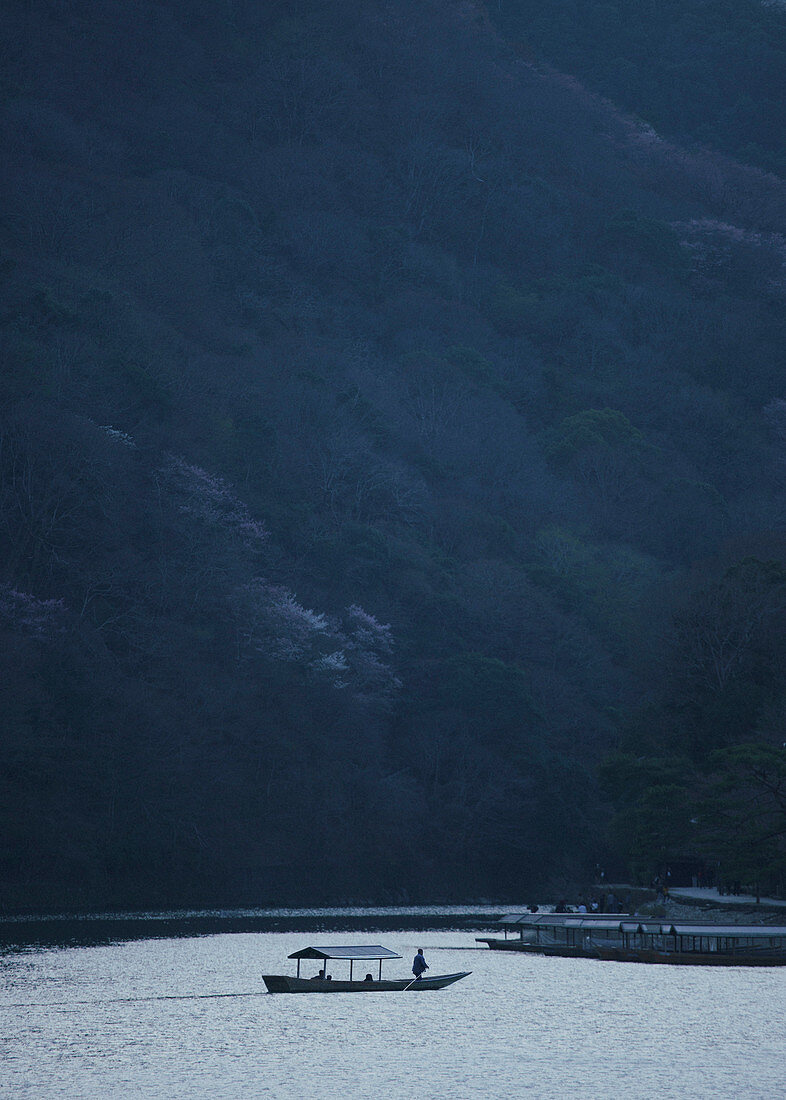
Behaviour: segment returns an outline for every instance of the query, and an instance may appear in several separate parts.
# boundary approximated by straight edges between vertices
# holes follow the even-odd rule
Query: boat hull
[[[263,980],[270,993],[329,993],[352,992],[415,991],[441,989],[460,980],[472,972],[459,972],[452,974],[436,976],[418,980],[408,979],[399,980],[349,981],[300,978],[282,975],[263,975]]]
[[[634,962],[652,964],[738,967],[758,966],[786,966],[786,953],[731,953],[719,951],[707,952],[672,951],[659,951],[652,949],[631,949],[611,947],[597,947],[597,957],[607,961]]]
[[[493,950],[500,950],[521,953],[574,958],[597,958],[598,954],[594,946],[583,947],[578,945],[530,942],[515,940],[503,940],[491,938],[476,938],[476,942],[486,943]]]
[[[524,943],[514,940],[502,940],[491,938],[478,938],[476,942],[486,943],[493,950],[502,950],[521,953],[574,958],[590,958],[612,961],[673,965],[725,966],[786,966],[786,952],[739,952],[709,951],[704,952],[682,951],[662,951],[644,948],[633,948],[593,942],[583,947],[563,944]]]

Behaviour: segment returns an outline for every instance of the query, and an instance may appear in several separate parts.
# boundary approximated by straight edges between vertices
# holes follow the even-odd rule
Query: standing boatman
[[[412,971],[415,976],[416,980],[420,980],[423,974],[429,967],[425,960],[422,948],[419,948],[413,960]]]

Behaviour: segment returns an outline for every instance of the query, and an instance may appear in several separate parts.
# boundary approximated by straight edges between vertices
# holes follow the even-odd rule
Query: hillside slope
[[[6,904],[196,904],[500,895],[577,879],[607,852],[596,768],[641,706],[669,694],[679,615],[700,581],[744,558],[783,561],[784,182],[711,153],[685,152],[590,94],[573,78],[530,63],[499,37],[479,6],[449,2],[343,3],[118,3],[11,3],[3,28],[2,317],[4,364],[0,386],[0,709],[4,715],[0,871]],[[735,731],[756,729],[777,704],[783,649],[778,641],[760,691],[734,712]]]

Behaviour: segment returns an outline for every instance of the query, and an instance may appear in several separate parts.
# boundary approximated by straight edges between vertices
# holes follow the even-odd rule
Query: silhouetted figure
[[[425,960],[422,948],[419,948],[414,958],[413,962],[412,971],[415,976],[416,980],[420,980],[424,972],[428,969],[428,965]]]
[[[321,969],[318,974],[313,976],[311,980],[325,980],[325,970]]]
[[[364,979],[365,982],[373,982],[373,977],[371,973],[367,973]]]

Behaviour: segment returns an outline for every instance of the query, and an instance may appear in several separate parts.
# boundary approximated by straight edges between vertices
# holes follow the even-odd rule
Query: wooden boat
[[[730,925],[631,920],[608,915],[601,917],[550,915],[538,917],[520,914],[503,918],[506,936],[508,927],[513,926],[520,932],[517,939],[490,937],[477,939],[493,949],[554,956],[591,958],[612,961],[685,965],[724,966],[786,966],[786,927],[770,925]]]
[[[645,948],[639,949],[597,946],[596,957],[608,961],[615,961],[673,965],[730,966],[786,966],[786,953],[770,952],[754,948],[735,952],[697,952],[649,949]]]
[[[529,954],[565,957],[598,957],[594,949],[575,944],[549,943],[542,941],[507,940],[488,937],[490,938],[476,938],[476,942],[487,944],[490,949]]]
[[[522,953],[573,958],[598,958],[597,943],[609,937],[616,940],[622,919],[628,914],[606,914],[548,913],[536,915],[528,912],[508,914],[494,923],[504,928],[504,938],[494,937],[476,937],[476,942],[485,943],[490,949]],[[514,938],[507,938],[511,929],[519,934]]]
[[[401,955],[378,945],[308,947],[287,956],[297,960],[297,971],[295,976],[277,975],[262,975],[269,993],[325,993],[348,992],[416,991],[441,989],[458,981],[472,972],[461,972],[431,977],[396,979],[382,979],[382,961],[389,959],[402,959]],[[347,961],[349,965],[349,979],[334,979],[325,973],[326,963],[331,960]],[[355,962],[378,962],[378,975],[374,978],[369,971],[362,980],[353,979],[353,970]],[[319,974],[311,977],[301,977],[301,963],[303,959],[318,960],[323,964]]]
[[[622,925],[620,943],[597,944],[597,956],[603,960],[674,965],[730,966],[786,966],[786,927],[761,925],[682,924],[656,924]]]

